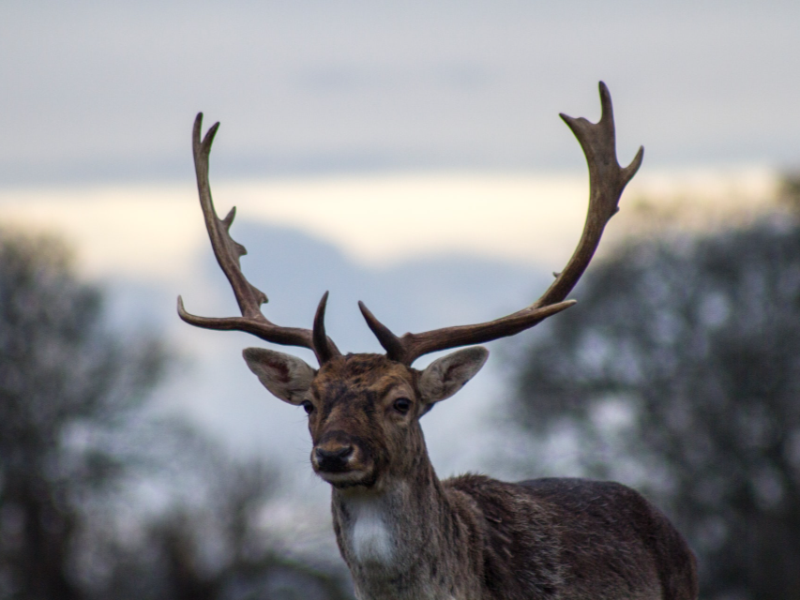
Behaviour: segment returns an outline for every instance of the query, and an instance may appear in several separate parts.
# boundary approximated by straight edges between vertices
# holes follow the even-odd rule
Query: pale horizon
[[[461,254],[555,268],[566,261],[581,231],[588,198],[587,174],[460,173],[454,172],[347,175],[306,178],[276,178],[211,181],[218,214],[223,217],[232,206],[237,206],[237,221],[250,221],[292,228],[334,245],[355,263],[369,267],[379,267],[432,255]],[[189,269],[189,261],[208,245],[193,182],[140,184],[107,184],[0,188],[0,224],[63,235],[76,249],[80,269],[91,276],[125,275],[137,278],[170,279]],[[682,211],[688,227],[701,227],[710,220],[722,221],[759,213],[771,205],[778,179],[778,171],[760,166],[642,170],[624,192],[620,214],[610,224],[604,248],[629,235],[644,204],[665,213]]]

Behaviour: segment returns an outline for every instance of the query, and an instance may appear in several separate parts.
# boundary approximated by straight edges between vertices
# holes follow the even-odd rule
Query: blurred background
[[[565,2],[475,1],[368,3],[362,0],[275,2],[7,2],[0,11],[0,599],[339,599],[352,594],[330,527],[328,488],[311,473],[304,411],[270,397],[240,359],[241,348],[262,343],[242,334],[195,330],[177,319],[174,300],[181,293],[190,312],[214,317],[237,314],[234,299],[210,252],[196,195],[189,136],[196,112],[222,124],[211,157],[211,182],[219,214],[238,206],[232,236],[248,248],[243,272],[271,298],[263,312],[279,324],[309,327],[320,295],[329,289],[328,332],[346,352],[379,351],[355,304],[361,299],[397,333],[492,319],[533,302],[568,259],[581,231],[588,194],[585,159],[559,113],[599,119],[598,80],[606,81],[614,100],[619,161],[625,166],[645,144],[645,165],[627,190],[593,266],[573,294],[580,305],[515,339],[492,343],[489,365],[463,392],[423,419],[430,453],[441,478],[471,469],[509,480],[551,475],[609,477],[640,488],[675,520],[700,557],[704,599],[800,599],[800,199],[800,3],[787,1]]]

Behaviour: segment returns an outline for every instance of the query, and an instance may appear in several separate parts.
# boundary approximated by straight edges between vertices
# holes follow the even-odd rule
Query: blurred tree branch
[[[106,323],[101,290],[77,278],[71,267],[67,248],[55,238],[29,236],[0,229],[0,599],[30,600],[182,600],[233,600],[248,598],[335,600],[349,598],[340,575],[280,557],[272,540],[258,527],[262,511],[272,496],[278,474],[264,462],[233,460],[185,423],[157,418],[146,410],[148,397],[166,371],[168,354],[162,341],[145,331],[123,337]],[[143,489],[161,499],[148,501]]]
[[[579,473],[622,480],[649,491],[668,510],[699,553],[704,597],[773,600],[800,597],[800,321],[800,223],[782,212],[747,227],[701,236],[680,235],[636,241],[590,271],[576,294],[580,305],[545,326],[521,364],[515,413],[538,441],[549,440],[550,448],[572,443]]]

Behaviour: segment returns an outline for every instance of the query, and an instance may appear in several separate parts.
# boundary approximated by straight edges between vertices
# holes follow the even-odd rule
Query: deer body
[[[428,457],[419,419],[433,404],[447,398],[477,372],[487,355],[482,348],[469,348],[444,357],[420,373],[379,355],[349,355],[331,360],[308,380],[298,376],[291,389],[308,388],[291,402],[306,405],[313,444],[312,463],[317,473],[332,485],[333,525],[340,551],[351,572],[359,600],[439,600],[620,600],[692,600],[696,584],[692,554],[667,519],[638,493],[620,484],[573,479],[545,479],[511,484],[472,474],[440,481]],[[284,373],[305,371],[296,358],[269,350],[249,349],[244,353],[249,366],[274,392]]]
[[[250,369],[274,396],[306,410],[312,442],[311,461],[314,471],[332,487],[333,526],[341,554],[351,571],[358,600],[697,600],[696,560],[683,539],[666,518],[638,493],[620,484],[574,479],[543,479],[511,484],[472,474],[440,481],[429,459],[419,420],[436,404],[454,395],[482,368],[489,351],[474,345],[439,358],[421,371],[410,366],[418,357],[432,352],[477,344],[518,333],[575,304],[566,298],[591,260],[608,220],[616,213],[621,193],[640,165],[642,149],[627,168],[617,164],[611,97],[601,82],[602,118],[596,124],[562,115],[582,145],[591,173],[589,210],[581,239],[571,259],[538,301],[512,314],[489,322],[396,336],[360,302],[361,312],[387,354],[342,354],[325,332],[324,319],[328,293],[322,296],[312,330],[279,326],[267,320],[260,308],[267,297],[243,276],[238,259],[246,250],[228,235],[235,212],[220,220],[214,209],[208,181],[208,158],[218,123],[200,140],[201,116],[194,121],[193,145],[200,202],[216,258],[233,288],[243,316],[211,319],[187,313],[179,297],[178,314],[190,324],[210,329],[247,331],[276,344],[312,348],[320,365],[317,369],[290,355],[264,348],[247,348],[243,355]]]
[[[352,573],[359,600],[451,599],[464,600],[587,600],[626,599],[631,600],[696,599],[696,584],[691,552],[666,519],[637,493],[619,484],[565,479],[538,480],[526,485],[504,483],[479,476],[465,476],[440,482],[434,478],[422,491],[401,484],[372,498],[359,498],[357,494],[333,493],[333,519],[340,550]],[[366,555],[353,548],[352,530],[359,517],[351,511],[353,504],[372,501],[380,510],[386,537],[380,544],[391,541],[391,554]],[[568,502],[584,494],[586,506],[570,507]],[[663,547],[652,540],[661,538],[669,541]],[[419,504],[413,502],[414,493],[420,493]],[[609,544],[609,534],[618,535]]]

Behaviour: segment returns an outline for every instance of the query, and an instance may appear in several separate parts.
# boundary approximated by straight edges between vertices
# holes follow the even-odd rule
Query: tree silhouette
[[[279,543],[264,530],[264,510],[271,500],[276,481],[275,473],[264,462],[227,459],[222,452],[201,440],[202,448],[188,438],[183,450],[199,451],[198,471],[193,474],[206,479],[204,488],[192,487],[192,501],[171,503],[168,508],[149,518],[141,521],[133,540],[102,527],[96,529],[92,541],[95,562],[101,564],[101,577],[94,584],[88,598],[123,600],[256,600],[351,600],[346,572],[327,565],[316,565],[287,556]]]
[[[539,440],[571,442],[580,473],[623,480],[645,489],[673,517],[699,555],[704,598],[800,599],[800,224],[783,214],[737,230],[696,238],[677,236],[633,243],[604,263],[593,266],[575,295],[581,302],[566,315],[551,321],[525,356],[514,404],[519,421]]]
[[[258,516],[271,497],[277,476],[265,463],[234,461],[199,433],[177,420],[157,419],[145,410],[147,398],[165,370],[167,352],[155,337],[144,334],[120,334],[105,322],[101,290],[78,279],[71,268],[66,247],[54,238],[25,236],[0,229],[0,600],[183,600],[238,600],[261,598],[268,600],[344,600],[350,597],[339,574],[286,559],[275,550],[275,541],[258,532]],[[153,488],[168,500],[160,509],[138,505],[137,486]]]
[[[0,596],[68,600],[80,597],[69,563],[83,524],[82,507],[87,495],[114,484],[124,470],[124,462],[105,445],[106,435],[132,412],[139,407],[163,370],[165,353],[153,338],[126,339],[124,343],[106,328],[102,315],[102,298],[99,290],[78,280],[72,272],[65,247],[53,238],[25,236],[4,231],[0,232],[0,511]]]

